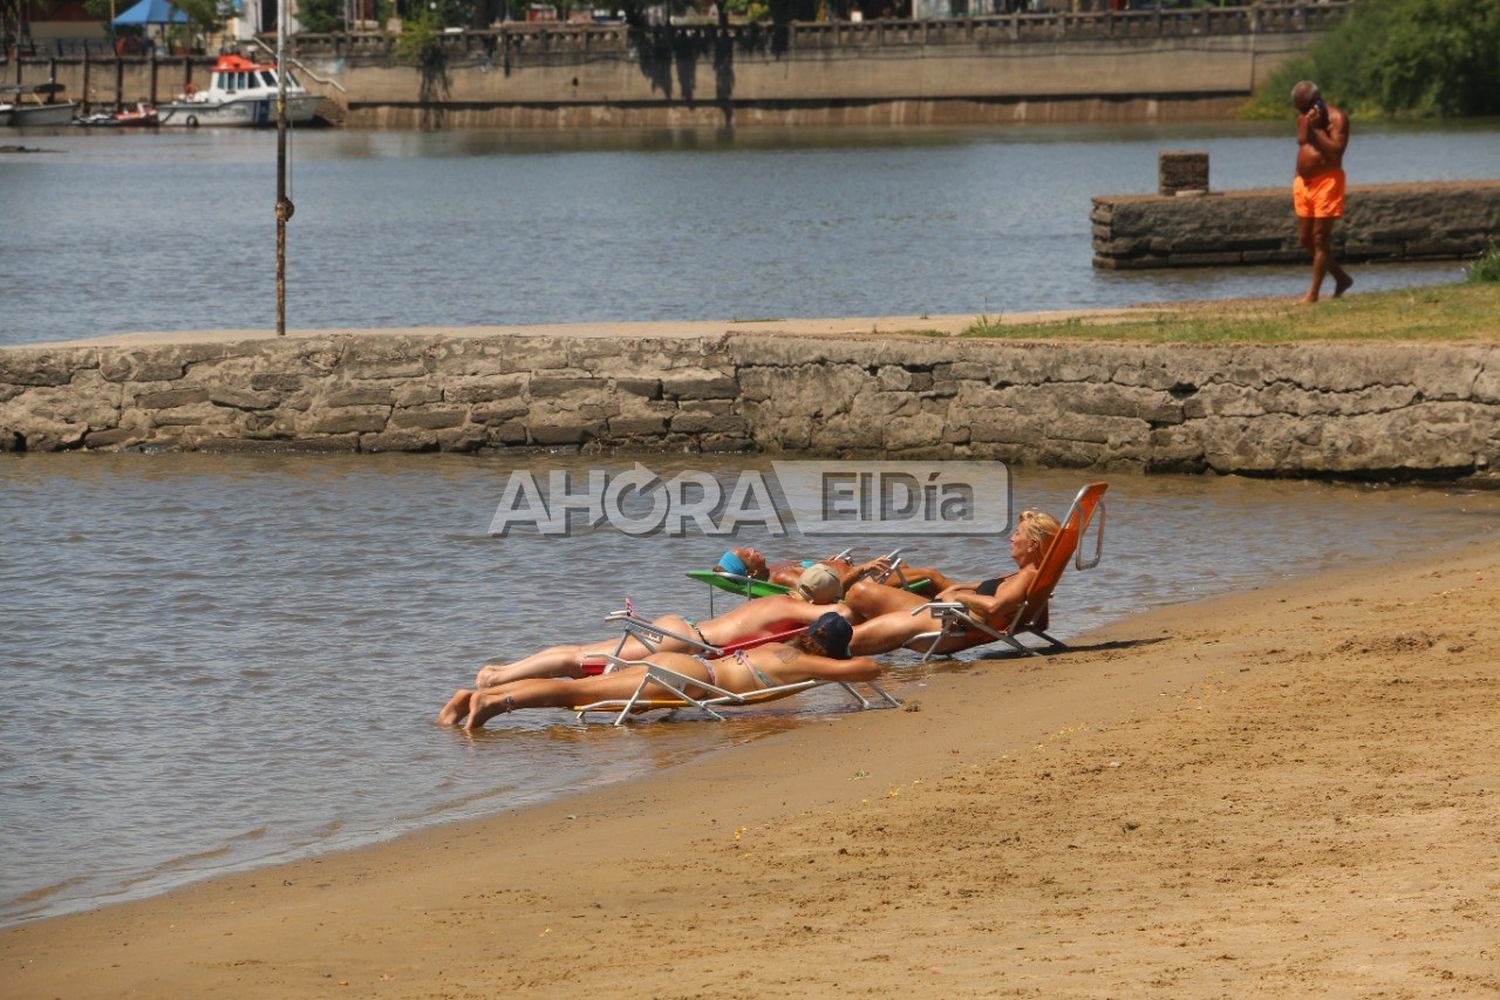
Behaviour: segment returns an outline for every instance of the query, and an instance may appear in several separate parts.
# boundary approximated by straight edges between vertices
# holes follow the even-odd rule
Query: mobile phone
[[[1320,122],[1326,127],[1328,123],[1328,115],[1326,103],[1321,98],[1313,102],[1313,106],[1317,108]]]

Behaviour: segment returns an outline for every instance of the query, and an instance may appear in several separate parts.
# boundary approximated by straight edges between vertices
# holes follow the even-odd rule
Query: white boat
[[[219,58],[214,68],[210,83],[206,88],[198,89],[191,86],[172,103],[157,105],[159,123],[164,126],[252,126],[275,125],[278,78],[275,64],[254,63],[238,55],[226,55]],[[320,98],[310,93],[287,71],[287,120],[295,125],[313,119]]]
[[[0,124],[18,127],[68,125],[77,113],[78,103],[71,101],[47,103],[51,98],[65,89],[64,85],[55,83],[0,86]]]

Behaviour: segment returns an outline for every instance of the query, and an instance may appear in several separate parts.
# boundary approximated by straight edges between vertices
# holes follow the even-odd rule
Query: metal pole
[[[285,56],[287,5],[290,0],[277,0],[277,79],[278,83],[277,104],[277,198],[275,210],[277,223],[276,300],[276,327],[278,336],[285,336],[285,275],[286,253],[286,223],[296,211],[286,192],[286,146],[287,130],[286,105],[286,65]]]

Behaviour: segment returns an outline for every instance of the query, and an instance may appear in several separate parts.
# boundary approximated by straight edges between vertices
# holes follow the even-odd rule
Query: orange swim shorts
[[[1296,215],[1303,218],[1340,218],[1344,212],[1345,175],[1342,169],[1334,169],[1316,175],[1310,179],[1305,179],[1299,175],[1294,178],[1293,189],[1293,199]]]

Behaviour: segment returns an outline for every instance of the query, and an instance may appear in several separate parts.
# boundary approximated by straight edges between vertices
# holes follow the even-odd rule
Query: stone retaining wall
[[[781,33],[766,25],[693,25],[640,29],[619,25],[508,24],[499,28],[439,34],[430,60],[410,66],[395,54],[396,37],[385,32],[334,36],[295,35],[292,46],[303,84],[341,107],[341,120],[353,127],[563,127],[998,123],[1070,120],[1104,121],[1224,116],[1279,66],[1336,26],[1350,4],[1340,4],[1266,5],[1173,12],[1090,12],[908,21],[794,23]],[[15,83],[60,82],[68,95],[94,105],[172,98],[191,80],[204,84],[212,59],[94,56],[84,54],[28,56],[12,61]]]
[[[842,456],[987,458],[1054,466],[1289,475],[1458,476],[1487,471],[1500,457],[1500,346],[1411,344],[1213,347],[727,334],[694,338],[360,335],[142,347],[7,348],[0,351],[0,445],[8,450],[121,449],[366,451],[488,451],[533,448],[709,452],[759,449]]]
[[[1291,205],[1290,178],[1287,188],[1216,193],[1195,197],[1146,195],[1094,197],[1092,206],[1094,265],[1102,268],[1127,269],[1306,261],[1308,257],[1298,244],[1298,224]],[[1500,239],[1500,180],[1352,186],[1347,189],[1345,218],[1334,228],[1333,245],[1337,258],[1350,261],[1437,259],[1477,256]]]

